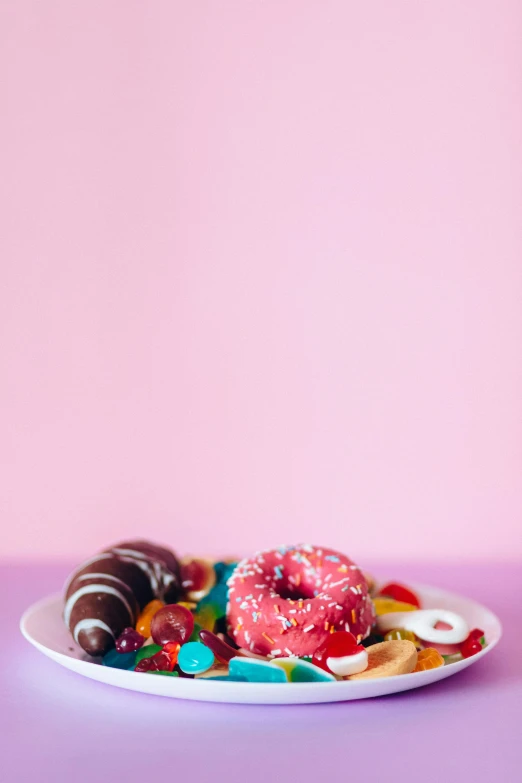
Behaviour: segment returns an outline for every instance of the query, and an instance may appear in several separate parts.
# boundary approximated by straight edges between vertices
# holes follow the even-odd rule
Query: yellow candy
[[[418,607],[408,603],[396,601],[390,598],[377,597],[373,599],[373,602],[375,607],[376,615],[379,616],[394,612],[417,611]]]
[[[399,628],[390,631],[385,634],[384,638],[386,641],[395,640],[406,640],[410,641],[415,644],[417,643],[417,639],[414,633],[408,630]]]
[[[432,648],[427,648],[418,652],[417,663],[414,672],[416,672],[433,669],[444,665],[444,659],[436,649]]]
[[[182,606],[186,608],[190,611],[192,611],[196,608],[197,604],[195,602],[187,601],[178,601],[177,604]]]
[[[151,635],[150,627],[152,619],[158,610],[162,608],[164,604],[161,600],[155,599],[147,604],[144,608],[139,617],[136,624],[136,630],[143,636],[147,638]]]
[[[216,623],[217,615],[215,608],[210,603],[202,606],[194,615],[194,622],[199,625],[203,629],[213,631]]]

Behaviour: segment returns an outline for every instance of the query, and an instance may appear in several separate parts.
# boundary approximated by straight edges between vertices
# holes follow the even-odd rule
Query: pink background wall
[[[522,236],[520,209],[522,194],[522,7],[517,0],[334,2],[316,1],[156,2],[0,1],[1,282],[2,380],[0,387],[0,506],[4,530],[0,547],[5,556],[77,557],[124,535],[148,534],[187,550],[243,553],[260,546],[307,539],[344,548],[355,557],[510,558],[521,554]]]

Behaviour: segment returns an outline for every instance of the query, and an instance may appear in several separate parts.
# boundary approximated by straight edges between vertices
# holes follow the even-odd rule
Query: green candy
[[[145,658],[151,657],[162,649],[161,645],[151,644],[141,647],[136,653],[136,658],[135,665],[139,662]]]
[[[188,641],[191,642],[200,642],[199,633],[202,630],[200,625],[197,623],[194,624],[194,629]]]

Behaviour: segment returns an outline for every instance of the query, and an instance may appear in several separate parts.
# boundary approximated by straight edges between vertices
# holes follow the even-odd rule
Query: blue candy
[[[281,668],[272,665],[268,662],[256,659],[243,657],[234,657],[229,662],[229,673],[231,677],[244,679],[249,682],[265,683],[278,682],[287,682],[287,677],[285,671]]]
[[[189,642],[181,646],[178,656],[177,662],[180,669],[187,674],[198,674],[206,671],[211,668],[214,663],[214,654],[207,646],[199,642]]]
[[[125,653],[118,653],[116,649],[112,648],[102,659],[102,665],[114,668],[134,671],[136,663],[136,651]]]

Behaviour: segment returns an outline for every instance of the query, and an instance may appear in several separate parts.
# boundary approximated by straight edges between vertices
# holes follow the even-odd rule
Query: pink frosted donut
[[[227,611],[227,621],[229,633],[240,647],[258,654],[272,656],[311,656],[330,632],[345,630],[355,635],[359,641],[369,635],[374,621],[374,609],[363,574],[349,558],[333,550],[307,545],[297,545],[261,552],[238,563],[228,582],[229,593]]]

